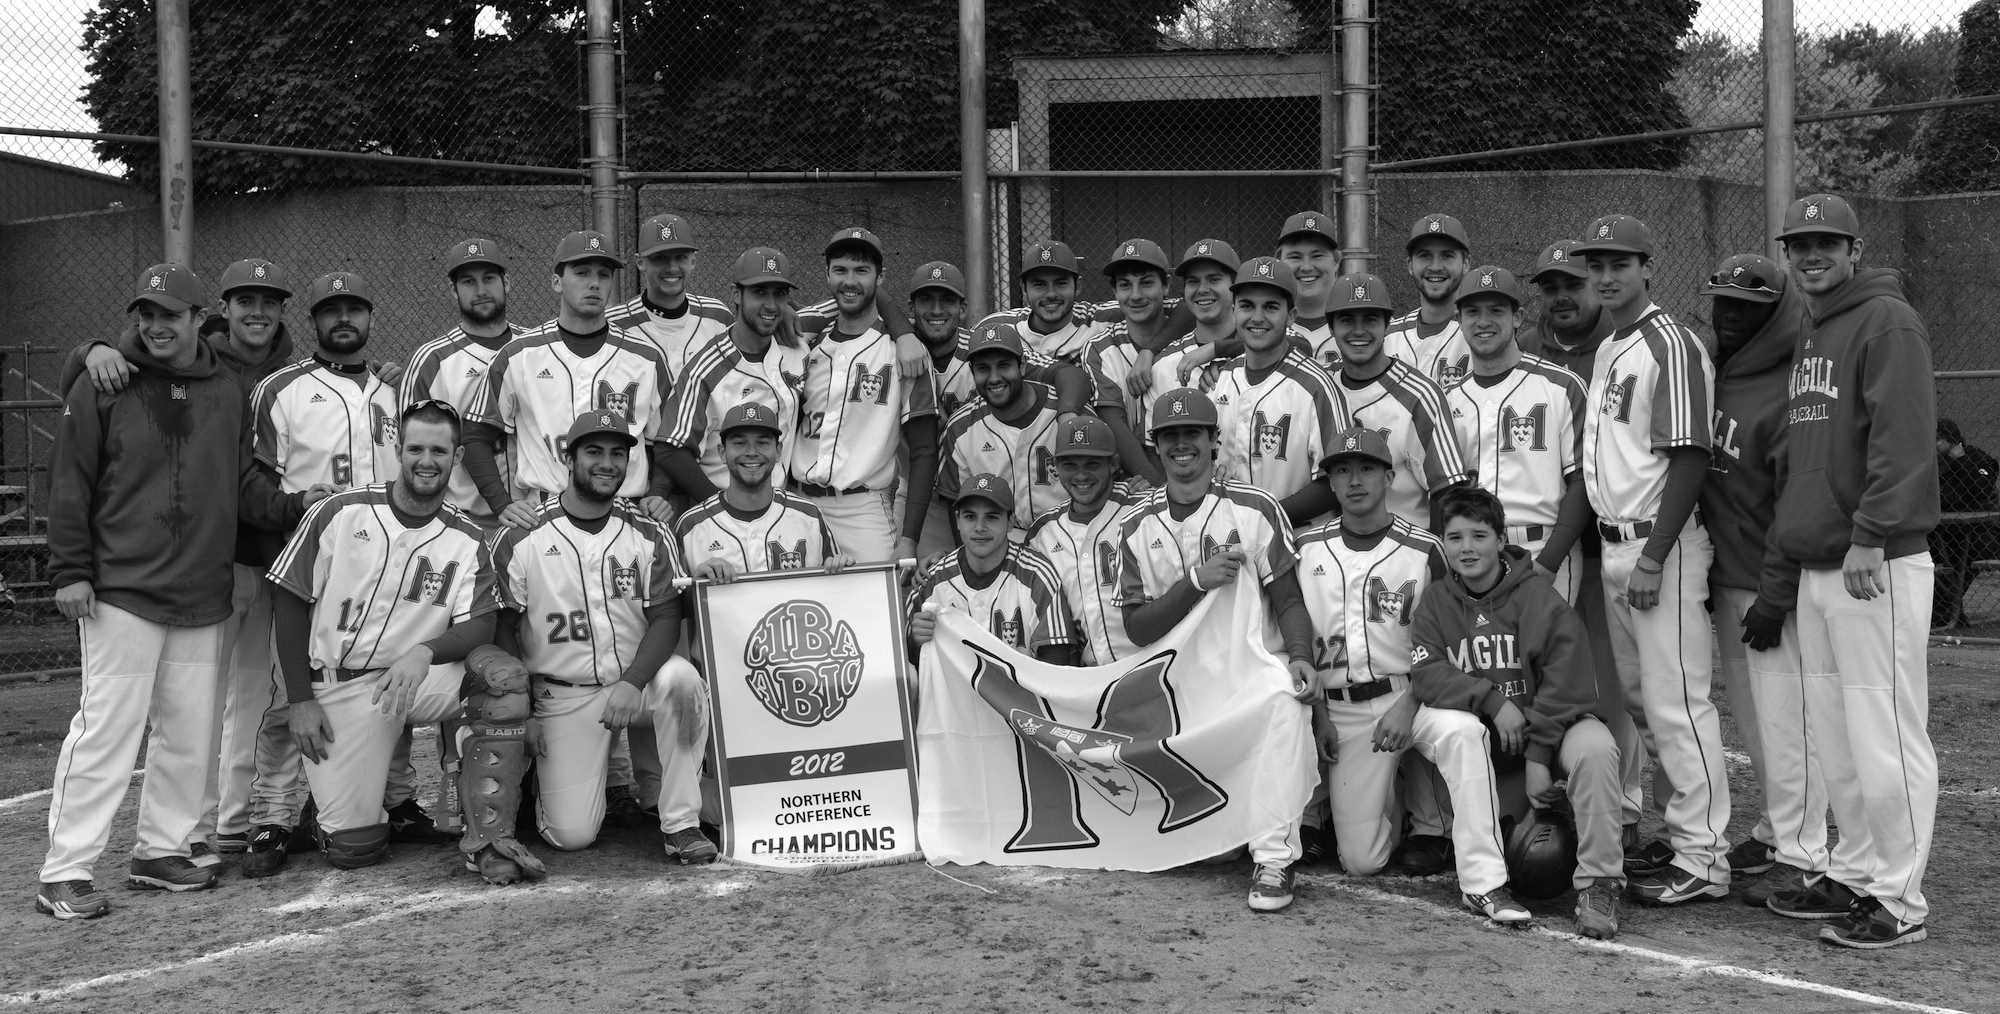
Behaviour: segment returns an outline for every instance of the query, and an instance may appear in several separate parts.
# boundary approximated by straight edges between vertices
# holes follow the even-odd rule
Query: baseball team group
[[[966,277],[944,261],[917,266],[901,301],[884,290],[885,245],[865,227],[835,231],[823,251],[825,302],[804,306],[805,272],[767,246],[736,257],[727,301],[689,292],[699,250],[694,227],[671,213],[644,222],[631,256],[596,231],[562,238],[548,276],[560,313],[535,328],[508,320],[509,287],[531,282],[483,237],[454,244],[437,275],[461,322],[399,364],[368,358],[376,308],[362,276],[333,271],[304,286],[312,336],[296,349],[284,321],[294,282],[268,259],[230,263],[214,295],[187,266],[160,264],[139,276],[123,335],[82,345],[68,361],[49,503],[50,573],[60,611],[80,624],[83,691],[56,768],[37,906],[62,920],[106,914],[92,875],[145,744],[131,887],[179,892],[215,886],[228,852],[246,877],[272,877],[302,850],[347,869],[379,863],[393,841],[459,845],[468,869],[499,885],[547,874],[524,840],[581,850],[610,822],[659,825],[669,863],[717,858],[707,690],[683,590],[752,573],[914,560],[906,602],[912,658],[923,657],[942,611],[962,611],[1024,655],[1092,667],[1141,653],[1226,584],[1262,591],[1261,641],[1287,669],[1318,746],[1319,790],[1298,818],[1248,842],[1251,909],[1287,909],[1300,865],[1336,862],[1351,875],[1455,873],[1465,906],[1503,924],[1533,918],[1510,889],[1501,815],[1559,810],[1575,829],[1575,929],[1615,937],[1624,900],[1669,906],[1738,895],[1848,948],[1922,941],[1938,766],[1926,729],[1926,647],[1939,497],[1929,339],[1894,270],[1864,267],[1865,232],[1845,200],[1821,193],[1793,203],[1780,236],[1784,264],[1750,252],[1726,258],[1706,280],[1714,334],[1702,335],[1654,303],[1655,239],[1645,222],[1613,213],[1547,245],[1524,274],[1480,261],[1459,218],[1424,215],[1404,247],[1420,304],[1399,314],[1381,277],[1341,271],[1334,218],[1307,210],[1283,222],[1270,257],[1200,238],[1176,261],[1151,239],[1121,241],[1099,269],[1110,300],[1082,301],[1083,263],[1063,242],[1032,243],[1018,258],[1019,306],[968,323]],[[1755,829],[1732,845],[1729,780],[1712,684],[1714,659],[1761,792]],[[437,727],[443,786],[433,814],[415,799],[411,729]],[[1639,836],[1647,758],[1664,838]],[[622,305],[610,297],[629,268],[641,293]]]

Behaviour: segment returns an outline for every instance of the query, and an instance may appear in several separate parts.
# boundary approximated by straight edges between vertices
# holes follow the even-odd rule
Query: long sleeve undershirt
[[[1641,555],[1657,564],[1663,564],[1696,506],[1707,472],[1709,450],[1698,447],[1676,447],[1669,452],[1669,465],[1661,498],[1661,506]]]
[[[1567,477],[1564,495],[1559,505],[1558,516],[1537,560],[1538,564],[1552,573],[1557,571],[1592,519],[1592,513],[1580,472]]]

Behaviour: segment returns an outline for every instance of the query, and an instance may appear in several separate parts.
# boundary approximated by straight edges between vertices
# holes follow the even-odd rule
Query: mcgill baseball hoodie
[[[1714,397],[1715,414],[1714,443],[1699,503],[1715,549],[1709,579],[1718,586],[1755,591],[1762,602],[1782,613],[1794,609],[1799,566],[1787,560],[1771,537],[1784,463],[1787,405],[1793,353],[1806,322],[1806,298],[1795,286],[1787,286],[1767,323],[1728,359],[1718,363]]]
[[[1427,589],[1413,617],[1411,691],[1426,706],[1475,712],[1490,721],[1510,699],[1525,714],[1528,724],[1525,759],[1550,764],[1568,727],[1598,708],[1595,670],[1582,620],[1546,580],[1535,574],[1529,554],[1519,546],[1502,547],[1503,577],[1482,596],[1471,596],[1455,569]]]
[[[1823,300],[1801,335],[1791,374],[1786,452],[1788,471],[1775,513],[1778,549],[1806,569],[1839,569],[1850,546],[1881,547],[1887,560],[1928,551],[1927,536],[1939,519],[1934,381],[1927,329],[1904,297],[1899,273],[1889,269],[1863,269]]]

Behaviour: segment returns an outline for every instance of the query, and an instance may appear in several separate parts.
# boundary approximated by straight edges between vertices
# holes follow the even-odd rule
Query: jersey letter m
[[[428,556],[418,556],[415,562],[414,572],[404,599],[411,602],[427,601],[435,605],[444,605],[448,597],[458,569],[458,561],[450,561],[442,571],[432,569]]]

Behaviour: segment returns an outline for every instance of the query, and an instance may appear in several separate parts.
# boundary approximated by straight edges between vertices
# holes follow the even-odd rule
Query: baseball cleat
[[[320,845],[318,834],[316,801],[308,795],[302,807],[297,821],[289,833],[285,846],[287,851],[292,854],[319,851]]]
[[[1889,913],[1879,900],[1871,897],[1860,901],[1850,918],[1839,920],[1821,928],[1819,935],[1821,941],[1839,946],[1860,949],[1884,949],[1904,944],[1919,942],[1928,937],[1924,924],[1903,922]]]
[[[1773,892],[1766,904],[1766,908],[1775,914],[1790,918],[1805,920],[1829,920],[1842,919],[1854,914],[1862,903],[1864,897],[1826,875],[1822,875],[1808,885],[1796,890]]]
[[[1776,852],[1774,847],[1752,839],[1746,839],[1733,848],[1727,855],[1732,874],[1750,875],[1761,874],[1773,868],[1776,864]]]
[[[151,859],[133,859],[128,866],[128,886],[134,890],[164,890],[177,893],[211,888],[217,883],[217,870],[196,865],[186,857],[170,855]]]
[[[606,788],[605,796],[606,800],[605,823],[610,826],[627,827],[643,827],[647,822],[648,813],[631,787],[626,785],[613,785]]]
[[[682,865],[704,865],[716,861],[719,855],[718,847],[700,832],[698,827],[689,827],[666,834],[664,846],[666,858]]]
[[[36,897],[36,908],[60,920],[93,919],[105,915],[110,908],[107,898],[96,892],[91,880],[73,880],[61,882],[41,884]]]
[[[1513,898],[1510,891],[1504,886],[1483,894],[1464,893],[1462,899],[1467,908],[1503,925],[1525,924],[1533,919],[1532,913]]]
[[[1450,840],[1441,836],[1423,835],[1410,835],[1392,859],[1404,875],[1414,877],[1425,877],[1443,873],[1452,868],[1453,850]]]
[[[1637,879],[1629,883],[1628,889],[1635,900],[1647,904],[1664,906],[1705,899],[1719,899],[1727,896],[1729,889],[1728,884],[1716,883],[1674,867],[1669,867],[1651,876]]]
[[[1663,840],[1653,839],[1626,849],[1623,860],[1625,871],[1628,877],[1647,877],[1658,873],[1670,866],[1676,854],[1670,845]]]
[[[1321,862],[1327,855],[1325,831],[1311,825],[1302,825],[1300,829],[1301,851],[1300,865],[1313,865]]]
[[[214,847],[217,852],[225,854],[240,853],[247,851],[250,837],[250,831],[219,833],[214,836]]]
[[[456,843],[461,836],[439,830],[430,815],[413,799],[408,799],[387,811],[392,841],[432,845]]]
[[[1288,907],[1294,899],[1295,874],[1290,867],[1273,864],[1260,864],[1255,871],[1251,888],[1248,895],[1248,904],[1251,909],[1262,912],[1276,912]]]
[[[292,829],[279,824],[267,824],[256,827],[251,834],[247,849],[240,863],[240,872],[247,878],[262,878],[276,875],[284,866],[290,853],[289,844],[293,838],[298,837]]]
[[[1578,893],[1575,910],[1576,931],[1583,937],[1605,940],[1613,939],[1619,931],[1621,885],[1615,880],[1603,877]]]
[[[1774,869],[1740,892],[1740,896],[1746,905],[1763,909],[1777,892],[1794,892],[1804,890],[1808,873],[1780,862]]]
[[[221,859],[212,845],[206,841],[196,841],[189,846],[190,851],[189,860],[198,867],[206,868],[215,867],[220,864]]]

